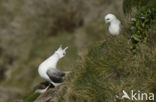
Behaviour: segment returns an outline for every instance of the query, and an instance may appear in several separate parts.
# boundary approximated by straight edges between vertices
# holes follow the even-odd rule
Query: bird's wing
[[[55,73],[56,72],[58,76],[64,77],[66,73],[62,71],[58,70],[60,69],[55,69]]]
[[[52,81],[55,83],[62,83],[63,81],[63,76],[65,76],[65,73],[60,71],[61,70],[55,69],[48,69],[47,72],[47,74],[51,80]]]

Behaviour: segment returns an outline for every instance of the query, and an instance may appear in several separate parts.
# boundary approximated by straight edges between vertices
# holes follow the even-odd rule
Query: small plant
[[[124,13],[128,13],[131,12],[133,7],[141,8],[139,7],[143,5],[144,5],[150,0],[123,0],[123,7]]]
[[[153,7],[152,9],[150,8],[146,9],[144,9],[139,12],[135,17],[131,19],[132,25],[131,30],[132,34],[131,36],[132,46],[132,50],[135,54],[136,52],[136,51],[140,43],[146,43],[149,35],[149,29],[151,28],[152,22],[155,18],[154,18],[156,15],[156,11]]]

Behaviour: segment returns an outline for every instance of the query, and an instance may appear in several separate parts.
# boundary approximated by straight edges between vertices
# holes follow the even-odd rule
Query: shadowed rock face
[[[0,83],[3,79],[4,81],[4,76],[5,70],[4,69],[0,69]]]
[[[3,52],[3,49],[0,45],[0,56],[1,56]]]
[[[1,67],[4,67],[1,65],[2,63],[0,65],[0,83],[4,78],[4,74],[5,70]],[[2,56],[3,52],[3,50],[1,46],[0,47],[0,58]]]

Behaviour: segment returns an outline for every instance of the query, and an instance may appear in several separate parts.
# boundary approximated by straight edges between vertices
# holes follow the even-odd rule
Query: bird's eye
[[[106,20],[110,20],[108,17]]]

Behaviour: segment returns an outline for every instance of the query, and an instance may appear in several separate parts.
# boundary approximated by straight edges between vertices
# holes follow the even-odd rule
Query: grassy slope
[[[128,92],[133,89],[134,90],[139,90],[143,92],[152,92],[156,93],[155,88],[156,82],[155,84],[156,72],[155,68],[156,66],[155,62],[156,60],[156,49],[152,47],[148,47],[148,45],[142,45],[142,47],[139,54],[135,56],[131,53],[129,49],[130,47],[128,43],[128,39],[121,35],[117,37],[106,37],[102,44],[100,44],[96,47],[95,47],[91,50],[86,58],[85,63],[79,67],[80,72],[75,70],[71,76],[69,76],[69,79],[65,85],[64,85],[60,91],[60,97],[59,102],[104,102],[102,101],[109,102],[114,102],[114,96],[117,95],[121,96],[122,95],[122,91],[123,89],[127,91]],[[70,77],[74,77],[75,75],[78,76],[73,79],[70,79]],[[122,100],[124,101],[119,101],[122,102],[127,102],[130,100]]]
[[[73,74],[70,75],[67,81],[60,89],[60,95],[59,102],[104,102],[102,101],[109,102],[114,102],[114,96],[117,95],[122,96],[122,91],[123,89],[127,91],[128,92],[133,89],[134,90],[139,90],[142,92],[151,92],[156,93],[155,89],[156,83],[156,75],[155,77],[156,71],[155,69],[156,65],[155,63],[156,59],[156,47],[154,41],[155,43],[155,24],[153,24],[150,35],[149,40],[146,44],[142,44],[140,45],[140,49],[136,55],[134,55],[130,51],[130,46],[131,46],[128,38],[122,35],[127,35],[127,33],[125,30],[123,33],[124,34],[117,37],[103,36],[104,41],[100,41],[103,43],[97,45],[97,46],[92,48],[89,52],[88,56],[85,57],[85,62],[81,64],[83,65],[78,66],[78,69],[73,71]],[[99,33],[99,32],[98,28],[94,28],[94,31],[88,32],[88,34],[92,34],[94,32]],[[129,102],[129,100],[119,100],[117,101],[124,102]],[[101,32],[105,33],[102,30]]]

